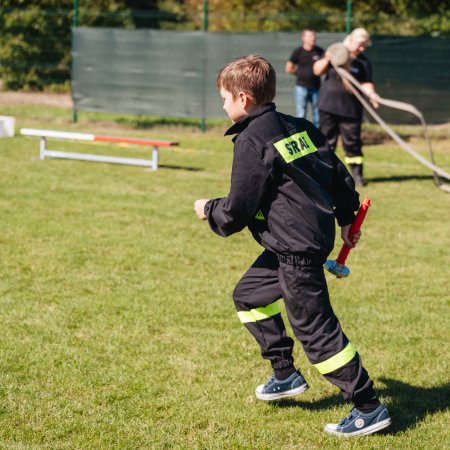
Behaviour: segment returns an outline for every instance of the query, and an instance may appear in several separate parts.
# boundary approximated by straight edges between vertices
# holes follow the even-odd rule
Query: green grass
[[[334,308],[391,413],[393,424],[385,433],[354,440],[340,440],[321,431],[325,423],[341,419],[349,410],[336,389],[323,379],[307,361],[297,342],[295,357],[312,389],[294,400],[270,404],[256,401],[253,389],[270,375],[269,364],[261,359],[256,345],[238,320],[230,297],[234,286],[260,250],[247,231],[224,240],[216,236],[193,213],[193,203],[196,198],[222,196],[228,192],[232,148],[229,139],[222,137],[225,125],[216,124],[204,134],[189,124],[145,125],[107,115],[81,115],[79,123],[71,125],[69,109],[5,105],[1,113],[16,116],[19,127],[33,127],[180,140],[180,149],[160,150],[161,169],[154,172],[135,167],[62,160],[38,160],[38,139],[20,137],[0,140],[0,324],[0,449],[444,449],[449,441],[449,379],[449,225],[450,195],[436,189],[431,174],[391,141],[365,147],[369,183],[360,193],[372,199],[360,246],[349,255],[350,278],[341,281],[327,275]],[[450,166],[449,130],[432,129],[437,161],[448,170]],[[146,150],[108,146],[86,146],[87,150],[139,155]],[[425,147],[414,127],[398,127],[417,149]],[[81,150],[81,145],[51,141],[48,147]]]

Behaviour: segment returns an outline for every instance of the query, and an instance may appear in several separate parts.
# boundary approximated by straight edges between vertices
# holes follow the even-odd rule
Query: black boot
[[[350,164],[351,172],[356,186],[364,186],[367,184],[366,183],[363,177],[363,165],[361,164]]]

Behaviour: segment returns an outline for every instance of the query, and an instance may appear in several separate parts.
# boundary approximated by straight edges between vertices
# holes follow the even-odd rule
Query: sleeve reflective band
[[[344,161],[345,161],[346,164],[355,164],[359,165],[363,164],[363,157],[361,156],[358,156],[354,157],[345,157]]]
[[[356,353],[356,351],[353,347],[351,343],[347,343],[349,344],[341,351],[335,355],[328,359],[320,363],[314,365],[318,371],[322,374],[326,374],[331,372],[343,366],[353,359]]]
[[[238,311],[237,313],[239,318],[242,323],[256,322],[262,320],[263,320],[281,313],[281,310],[278,301],[277,301],[265,307],[256,308],[249,311]]]

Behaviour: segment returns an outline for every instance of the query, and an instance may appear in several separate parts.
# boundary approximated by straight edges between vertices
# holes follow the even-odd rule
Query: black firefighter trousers
[[[278,369],[293,366],[293,339],[287,336],[278,301],[283,297],[288,318],[295,335],[300,341],[309,360],[327,380],[340,388],[344,399],[353,401],[356,406],[364,406],[379,403],[372,382],[363,366],[359,355],[354,349],[342,330],[340,324],[331,307],[323,266],[324,261],[312,255],[297,255],[281,256],[269,251],[265,250],[244,275],[235,288],[233,296],[239,318],[260,345],[263,358],[270,360],[273,368]]]

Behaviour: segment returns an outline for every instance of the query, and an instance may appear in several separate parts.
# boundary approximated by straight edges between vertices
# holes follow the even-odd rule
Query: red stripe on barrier
[[[170,141],[150,140],[133,138],[109,136],[95,135],[94,138],[95,141],[113,142],[120,143],[129,143],[133,144],[142,145],[162,147],[166,147],[179,145],[179,142]]]

